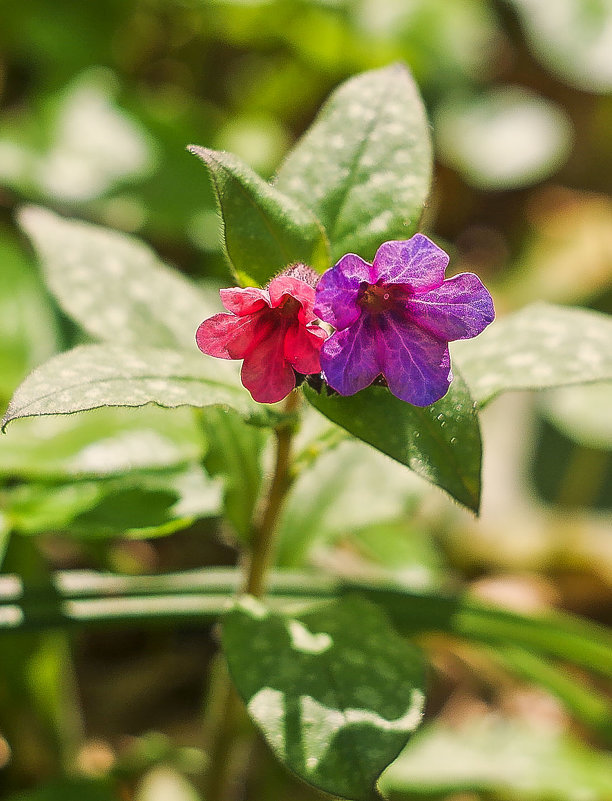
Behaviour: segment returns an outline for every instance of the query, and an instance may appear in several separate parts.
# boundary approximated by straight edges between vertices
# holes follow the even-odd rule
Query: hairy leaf
[[[330,419],[351,433],[410,468],[420,476],[445,490],[460,503],[477,512],[480,500],[481,440],[478,419],[469,392],[460,377],[456,376],[446,396],[429,407],[417,407],[399,400],[383,387],[372,386],[352,396],[327,395],[306,389],[306,396],[311,404]]]
[[[164,410],[150,406],[137,411],[119,408],[105,408],[83,414],[28,419],[13,428],[10,435],[2,440],[0,451],[0,475],[49,481],[58,481],[76,478],[116,475],[133,471],[165,469],[201,459],[205,450],[205,439],[190,409]]]
[[[540,389],[599,381],[612,380],[612,318],[608,315],[582,309],[560,307],[538,302],[496,321],[477,338],[455,342],[451,346],[472,394],[482,407],[497,395],[507,390]]]
[[[312,126],[298,143],[278,172],[277,187],[310,208],[325,227],[331,243],[333,261],[348,252],[355,252],[369,261],[382,241],[393,239],[407,239],[415,232],[429,191],[432,159],[428,125],[421,98],[408,70],[400,64],[361,74],[341,85],[326,102]]]
[[[248,276],[261,285],[267,283],[275,274],[292,263],[302,262],[322,271],[330,266],[329,245],[321,225],[310,210],[293,199],[283,194],[260,177],[233,154],[190,145],[189,150],[200,158],[208,169],[218,201],[223,220],[225,248],[231,265],[237,277]]]
[[[52,359],[33,372],[16,391],[2,423],[3,429],[10,422],[18,418],[52,414],[64,414],[107,406],[142,406],[150,402],[165,407],[188,405],[199,407],[211,405],[229,406],[245,413],[257,408],[239,382],[233,363],[208,360],[197,354],[164,349],[128,347],[108,344],[79,346]]]
[[[205,317],[217,310],[208,295],[179,273],[164,265],[147,245],[123,233],[75,220],[64,219],[42,208],[28,207],[20,214],[20,223],[31,239],[39,256],[46,281],[64,311],[94,338],[107,341],[158,347],[192,348],[197,326]]]

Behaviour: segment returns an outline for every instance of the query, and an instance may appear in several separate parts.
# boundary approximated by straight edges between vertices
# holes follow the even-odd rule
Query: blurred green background
[[[0,404],[4,410],[16,385],[34,366],[83,338],[48,296],[31,251],[14,226],[15,210],[30,202],[144,237],[164,259],[201,282],[228,282],[220,245],[218,216],[206,173],[184,147],[191,143],[233,151],[268,178],[332,89],[354,73],[402,59],[413,70],[429,113],[436,153],[435,181],[423,223],[450,252],[452,271],[475,270],[491,289],[500,315],[538,299],[612,312],[612,3],[607,0],[241,0],[234,2],[183,0],[26,0],[20,3],[0,2]],[[609,624],[612,620],[612,385],[598,385],[502,398],[483,415],[485,458],[483,515],[475,520],[404,472],[386,481],[384,499],[368,513],[353,510],[363,479],[348,445],[320,465],[340,482],[328,493],[302,482],[289,502],[290,528],[279,556],[285,565],[346,573],[385,568],[424,586],[468,587],[480,597],[528,611],[556,605]],[[219,513],[220,486],[198,467],[206,452],[209,475],[221,471],[212,421],[201,428],[190,414],[146,411],[122,414],[93,413],[64,420],[19,421],[0,442],[0,566],[45,585],[54,569],[91,568],[138,574],[235,563],[236,539]],[[0,793],[26,799],[108,799],[105,783],[84,783],[112,772],[123,779],[123,799],[183,801],[196,798],[202,760],[200,726],[207,667],[215,638],[193,626],[9,635],[0,644]],[[431,643],[437,675],[431,708],[450,724],[495,716],[497,737],[531,753],[537,731],[587,738],[552,697],[505,675],[450,642]],[[580,794],[580,779],[514,787],[501,766],[467,788],[478,795],[560,799],[612,797]],[[267,798],[313,797],[269,766]],[[585,756],[569,749],[538,756],[553,773]],[[265,435],[236,423],[236,438],[257,459]],[[483,760],[482,730],[474,738],[472,758]],[[94,450],[102,440],[113,443],[115,460]],[[245,480],[230,491],[255,495],[257,488]],[[366,474],[370,455],[359,445]]]

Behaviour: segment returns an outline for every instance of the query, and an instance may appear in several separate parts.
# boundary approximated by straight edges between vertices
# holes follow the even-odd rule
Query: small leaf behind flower
[[[423,478],[447,491],[457,501],[475,512],[479,509],[481,485],[481,441],[479,424],[472,400],[465,384],[456,374],[448,393],[440,400],[428,407],[417,407],[399,400],[384,387],[372,386],[352,396],[318,394],[305,387],[305,393],[310,403],[323,414],[355,436],[407,466]]]
[[[419,650],[397,634],[378,607],[357,596],[348,596],[293,618],[274,613],[251,597],[246,595],[225,616],[223,626],[223,645],[231,676],[252,717],[280,761],[307,782],[331,794],[356,801],[371,801],[379,775],[396,757],[420,723],[424,704],[424,658]]]
[[[303,262],[320,271],[330,266],[329,245],[323,229],[313,213],[294,199],[284,195],[255,173],[235,155],[192,145],[188,149],[203,161],[208,169],[218,201],[223,221],[223,232],[226,251],[233,270],[237,277],[250,277],[261,286],[267,283],[276,273],[295,262]]]
[[[416,231],[430,186],[432,156],[428,125],[422,101],[409,71],[401,63],[386,68],[363,73],[342,84],[330,97],[310,128],[296,146],[278,172],[277,188],[310,208],[324,225],[332,245],[333,262],[348,252],[354,252],[371,261],[378,246],[385,240],[407,239]]]

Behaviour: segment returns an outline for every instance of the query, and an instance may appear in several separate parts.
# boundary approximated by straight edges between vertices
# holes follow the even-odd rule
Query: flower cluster
[[[450,257],[425,235],[417,234],[407,241],[389,241],[380,246],[371,265],[353,253],[344,256],[312,286],[307,271],[293,268],[273,279],[267,288],[221,289],[222,302],[230,314],[218,314],[200,324],[196,337],[198,348],[209,355],[231,359],[244,359],[241,379],[256,401],[271,403],[283,399],[296,386],[296,373],[304,375],[321,373],[329,386],[341,395],[352,395],[382,376],[393,395],[416,406],[428,406],[445,395],[452,379],[448,342],[477,336],[495,317],[492,298],[477,276],[466,272],[445,280],[444,275]],[[331,335],[317,323],[317,318],[335,329]]]

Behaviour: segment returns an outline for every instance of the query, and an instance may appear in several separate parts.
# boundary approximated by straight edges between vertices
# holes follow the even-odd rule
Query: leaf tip
[[[192,144],[186,146],[187,151],[201,159],[207,166],[211,166],[214,161],[214,156],[216,151],[210,148]]]

